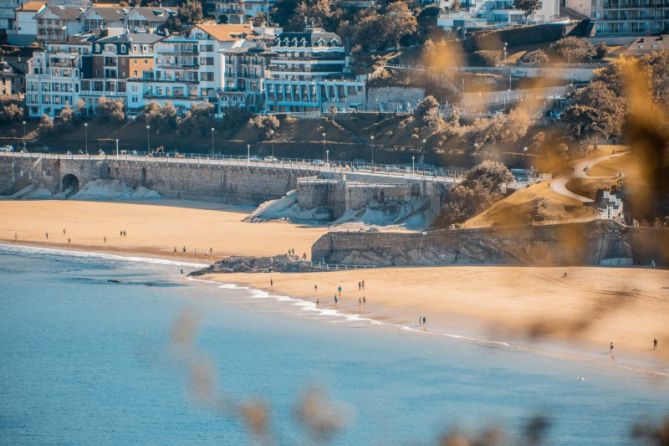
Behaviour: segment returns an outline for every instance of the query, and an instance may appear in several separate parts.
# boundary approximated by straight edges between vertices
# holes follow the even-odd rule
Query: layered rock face
[[[378,266],[398,266],[472,264],[568,265],[617,265],[648,264],[653,260],[659,265],[669,265],[669,228],[629,228],[612,221],[601,220],[586,223],[445,230],[417,233],[332,232],[322,236],[312,247],[312,260],[334,264],[348,264]]]

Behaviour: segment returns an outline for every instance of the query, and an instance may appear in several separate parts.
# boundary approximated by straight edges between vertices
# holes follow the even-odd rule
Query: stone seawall
[[[653,259],[659,265],[669,266],[669,228],[628,228],[612,221],[603,220],[585,223],[469,229],[442,230],[420,233],[331,232],[321,237],[312,247],[312,260],[334,263],[376,266],[427,266],[459,264],[583,265],[620,265],[639,264],[648,265]]]
[[[10,195],[32,184],[39,184],[54,193],[62,191],[66,185],[76,184],[78,189],[97,179],[116,179],[131,187],[144,186],[158,192],[167,198],[196,200],[255,205],[265,201],[282,197],[289,191],[296,188],[298,178],[315,175],[319,172],[303,168],[294,168],[287,166],[249,166],[242,162],[235,164],[209,163],[205,160],[198,162],[193,160],[157,158],[138,158],[120,159],[96,157],[86,158],[52,157],[33,155],[29,156],[0,156],[0,195]]]

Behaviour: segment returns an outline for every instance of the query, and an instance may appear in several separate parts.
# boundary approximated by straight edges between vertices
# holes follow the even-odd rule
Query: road
[[[614,176],[588,176],[587,172],[595,165],[607,160],[628,155],[629,152],[622,152],[592,159],[584,160],[574,165],[572,173],[559,176],[552,180],[550,186],[553,191],[567,197],[578,200],[583,203],[592,203],[594,200],[588,197],[577,194],[569,190],[566,186],[568,182],[574,179],[584,178],[598,180],[609,180],[615,178]]]

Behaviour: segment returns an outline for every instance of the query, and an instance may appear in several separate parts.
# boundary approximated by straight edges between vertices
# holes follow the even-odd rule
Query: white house
[[[48,5],[36,14],[37,26],[37,38],[41,41],[65,41],[70,37],[81,33],[81,23],[79,19],[85,8]]]
[[[37,37],[37,20],[36,15],[46,7],[46,2],[39,0],[25,2],[18,8],[16,10],[16,18],[14,26],[14,33],[16,34]]]

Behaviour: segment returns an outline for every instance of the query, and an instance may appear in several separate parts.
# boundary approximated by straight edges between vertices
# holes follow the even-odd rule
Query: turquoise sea
[[[246,445],[252,441],[239,421],[197,404],[187,384],[185,373],[170,347],[170,331],[175,321],[186,312],[197,316],[197,349],[214,364],[217,388],[236,401],[263,398],[271,409],[272,429],[280,445],[304,444],[303,431],[294,416],[297,399],[309,387],[323,389],[348,415],[348,426],[332,439],[336,445],[434,445],[440,433],[455,425],[467,431],[490,425],[501,426],[513,435],[536,413],[550,418],[549,445],[605,445],[634,444],[628,434],[633,423],[648,419],[657,420],[669,411],[669,385],[666,379],[650,379],[647,374],[593,361],[574,361],[534,353],[499,344],[425,334],[385,324],[315,310],[306,303],[288,298],[277,298],[256,291],[189,280],[178,272],[192,267],[174,263],[14,247],[0,247],[0,445],[122,445]]]

